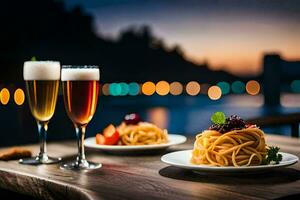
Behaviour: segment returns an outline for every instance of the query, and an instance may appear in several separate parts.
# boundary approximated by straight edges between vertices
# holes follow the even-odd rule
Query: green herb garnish
[[[215,112],[211,117],[211,121],[215,124],[220,125],[225,124],[226,120],[226,117],[224,113],[222,112]]]
[[[268,147],[267,151],[267,155],[265,159],[263,159],[262,164],[267,165],[267,164],[271,164],[276,163],[274,164],[279,164],[279,163],[282,159],[282,154],[280,154],[278,153],[280,149],[279,147],[275,147],[271,146],[269,147]]]
[[[37,61],[36,57],[34,55],[31,59],[31,61]]]

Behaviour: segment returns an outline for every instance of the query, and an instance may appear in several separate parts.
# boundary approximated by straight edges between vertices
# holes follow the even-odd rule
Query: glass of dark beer
[[[39,135],[40,147],[40,152],[38,156],[31,158],[21,159],[18,161],[22,164],[49,164],[58,162],[62,159],[47,156],[46,140],[48,124],[54,113],[56,105],[58,93],[59,84],[60,76],[60,63],[55,61],[25,61],[23,69],[23,75],[26,85],[26,93],[29,105],[31,112],[35,119],[37,123]]]
[[[90,122],[96,110],[98,98],[99,82],[100,76],[100,72],[98,66],[63,66],[61,74],[63,93],[65,107],[68,117],[70,118],[74,125],[77,137],[78,153],[77,157],[75,161],[63,164],[60,168],[67,169],[72,169],[76,170],[85,169],[93,169],[101,167],[101,164],[92,162],[86,160],[84,148],[84,141],[87,124]]]

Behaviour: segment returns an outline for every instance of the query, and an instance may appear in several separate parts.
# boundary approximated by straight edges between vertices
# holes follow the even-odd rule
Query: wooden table
[[[99,169],[85,172],[69,171],[59,169],[59,165],[51,165],[29,166],[17,164],[18,161],[0,162],[0,187],[20,193],[27,194],[40,198],[51,199],[142,199],[222,199],[255,199],[300,198],[300,167],[299,163],[289,168],[273,170],[267,173],[258,175],[226,176],[198,175],[190,171],[168,166],[160,161],[160,155],[130,155],[110,155],[95,151],[87,150],[89,160],[103,163],[103,167]],[[267,136],[268,144],[280,146],[283,151],[289,152],[300,156],[300,140],[279,136]],[[50,144],[48,148],[50,155],[62,156],[66,161],[75,156],[76,151],[75,142],[59,142]],[[192,149],[192,139],[190,138],[187,143],[170,149],[169,151],[188,149]],[[34,152],[38,151],[38,145],[32,145],[30,146]]]

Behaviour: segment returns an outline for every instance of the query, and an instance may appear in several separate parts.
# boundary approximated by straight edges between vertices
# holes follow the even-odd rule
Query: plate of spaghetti
[[[106,127],[101,133],[97,133],[95,137],[87,138],[85,141],[85,146],[92,148],[99,149],[105,151],[117,152],[126,151],[152,150],[159,149],[165,149],[171,146],[184,143],[186,141],[186,137],[181,135],[173,134],[169,134],[166,129],[162,129],[154,124],[147,122],[143,122],[138,114],[133,113],[125,116],[124,120],[117,127],[111,124]]]
[[[255,125],[247,124],[239,117],[235,115],[226,118],[225,114],[221,112],[217,112],[211,117],[212,125],[206,130],[200,133],[196,136],[193,150],[188,150],[175,152],[164,155],[161,159],[164,162],[168,164],[183,168],[192,169],[201,172],[252,172],[261,171],[272,168],[285,167],[294,164],[298,162],[298,157],[292,154],[281,152],[279,147],[268,146],[266,143],[265,134],[260,128]]]

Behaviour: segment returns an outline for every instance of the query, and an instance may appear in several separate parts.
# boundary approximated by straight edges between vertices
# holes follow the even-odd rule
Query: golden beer
[[[33,116],[36,119],[39,137],[40,147],[40,152],[36,157],[20,159],[19,162],[22,164],[49,164],[59,162],[62,158],[56,158],[48,156],[47,151],[46,142],[48,126],[48,122],[52,117],[55,110],[58,93],[59,84],[60,76],[60,63],[55,61],[25,61],[23,68],[23,76],[25,81],[27,97],[30,109]]]
[[[26,88],[29,106],[32,114],[36,120],[41,122],[45,122],[49,121],[52,117],[54,113],[56,105],[58,93],[59,84],[59,80],[29,80],[27,81],[26,82]]]

